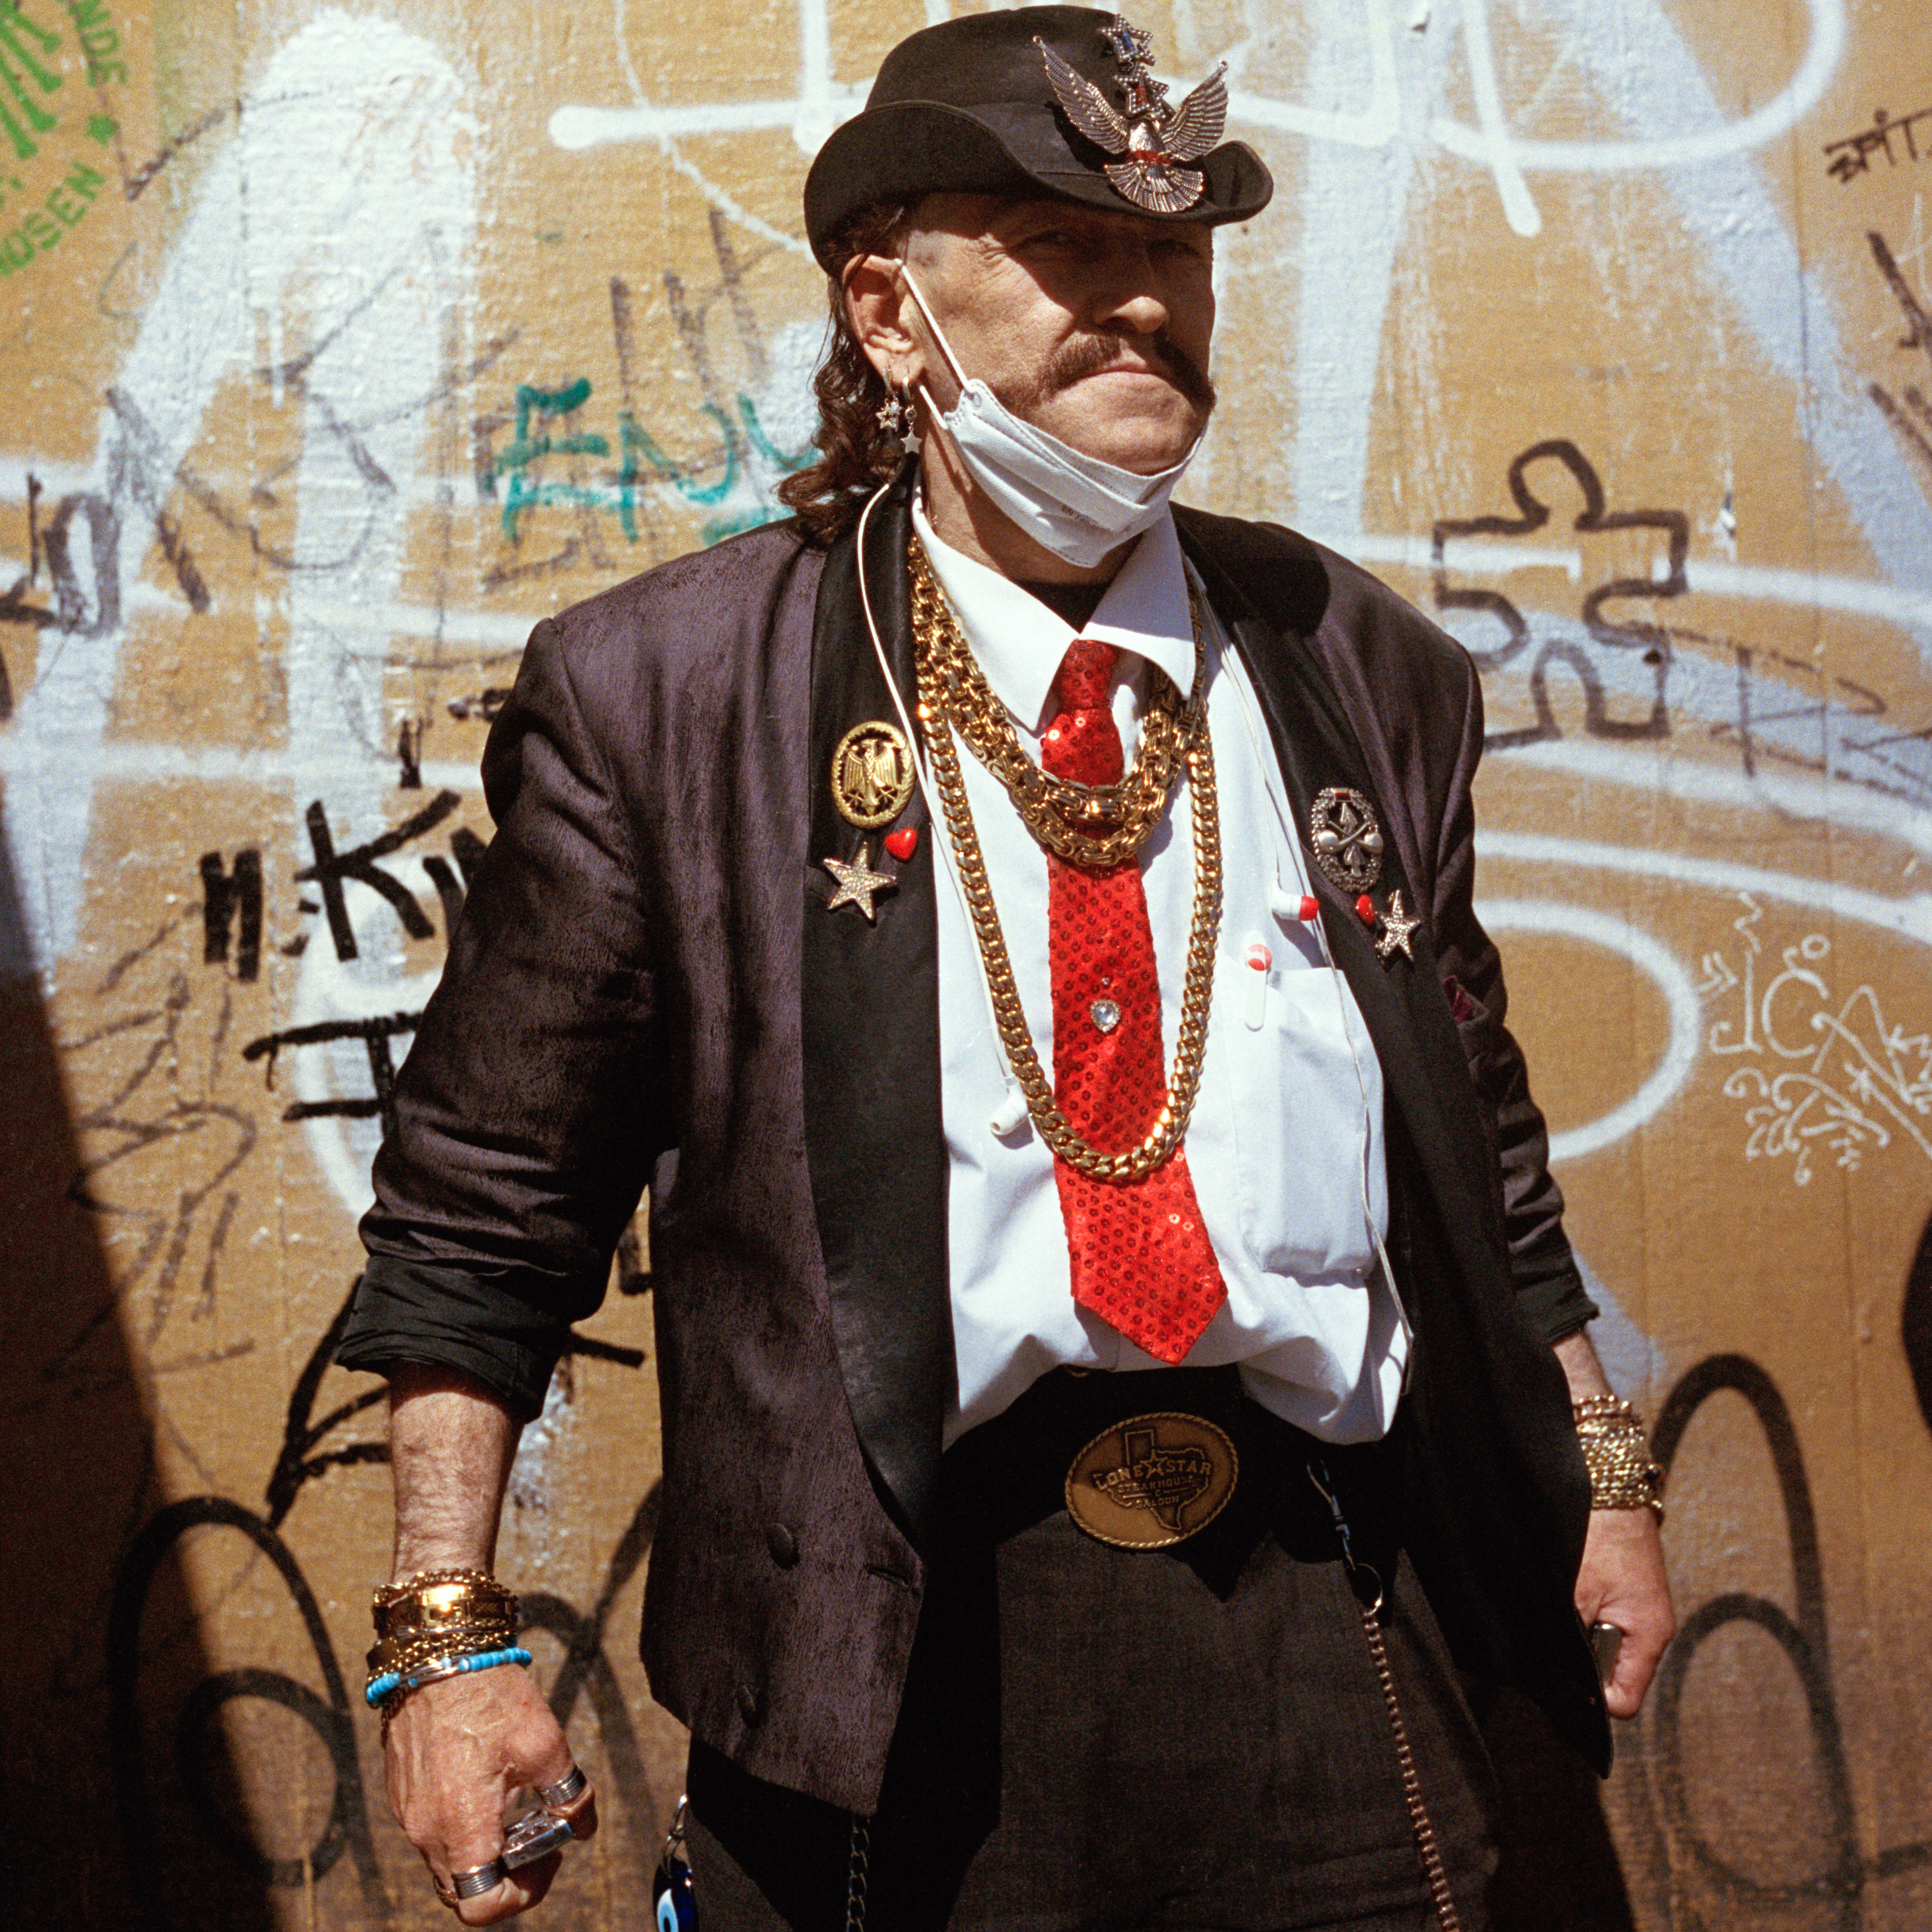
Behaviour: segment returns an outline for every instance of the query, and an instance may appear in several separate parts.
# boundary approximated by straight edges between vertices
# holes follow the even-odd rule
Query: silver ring
[[[589,1779],[580,1767],[574,1764],[561,1779],[550,1784],[536,1787],[536,1795],[545,1809],[557,1811],[570,1804],[588,1786]]]
[[[452,1892],[458,1900],[471,1899],[491,1891],[504,1881],[507,1873],[501,1859],[496,1858],[479,1867],[452,1874]]]

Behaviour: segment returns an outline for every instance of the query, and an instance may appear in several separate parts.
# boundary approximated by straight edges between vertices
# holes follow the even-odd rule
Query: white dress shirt
[[[1307,884],[1287,795],[1254,692],[1202,596],[1208,716],[1217,782],[1225,883],[1208,1042],[1195,1108],[1182,1144],[1228,1298],[1186,1358],[1188,1366],[1239,1365],[1250,1396],[1310,1434],[1337,1443],[1373,1439],[1387,1432],[1400,1395],[1408,1344],[1396,1297],[1376,1262],[1388,1220],[1381,1070],[1346,980],[1328,961],[1319,926],[1298,916]],[[999,1413],[1040,1376],[1061,1364],[1121,1372],[1162,1365],[1072,1299],[1066,1234],[1052,1156],[1009,1086],[972,926],[961,894],[942,877],[937,886],[943,1118],[950,1155],[949,1244],[958,1395],[946,1441]],[[1195,671],[1188,574],[1171,516],[1148,531],[1080,632],[1022,587],[939,542],[916,507],[915,526],[962,630],[1029,754],[1036,758],[1061,658],[1076,635],[1106,640],[1123,652],[1113,705],[1128,760],[1134,754],[1147,664],[1188,691]],[[1040,1062],[1051,1078],[1053,1061],[1046,860],[999,782],[959,743],[964,779],[1022,1002]],[[1195,886],[1191,809],[1185,776],[1140,856],[1162,998],[1165,1070],[1172,1070]],[[944,840],[936,800],[932,836]]]

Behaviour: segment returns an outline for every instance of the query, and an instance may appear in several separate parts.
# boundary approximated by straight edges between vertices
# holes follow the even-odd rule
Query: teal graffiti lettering
[[[644,478],[637,461],[640,456],[659,480],[670,485],[686,501],[698,506],[715,505],[728,496],[738,479],[737,452],[728,419],[713,403],[706,400],[700,407],[719,428],[724,474],[715,484],[699,485],[686,469],[668,458],[628,412],[621,418],[621,434],[626,460],[620,482],[621,511],[626,535],[634,542],[637,537],[634,510],[637,486]]]
[[[512,442],[495,458],[495,474],[511,476],[500,520],[506,536],[513,544],[518,540],[519,521],[526,510],[546,504],[605,508],[604,492],[573,483],[532,482],[528,473],[533,466],[552,455],[609,455],[608,440],[596,434],[581,433],[557,436],[532,434],[532,420],[573,414],[588,399],[592,387],[588,378],[581,379],[555,390],[520,384],[516,392],[517,428]]]
[[[54,93],[62,84],[60,75],[44,67],[26,44],[30,38],[44,53],[51,53],[58,46],[58,34],[38,26],[24,16],[18,0],[0,0],[0,86],[13,98],[14,107],[0,97],[0,127],[20,159],[32,158],[39,150],[31,135],[51,132],[56,122],[27,89],[30,81],[44,94]]]
[[[794,473],[810,460],[811,450],[793,454],[779,450],[763,426],[752,399],[742,393],[736,398],[738,424],[710,400],[699,405],[718,432],[718,454],[715,462],[680,463],[669,455],[628,410],[618,418],[619,465],[614,488],[580,482],[541,480],[532,472],[552,456],[608,456],[608,438],[596,433],[552,434],[542,427],[546,418],[571,416],[587,402],[592,391],[587,377],[554,389],[520,384],[516,392],[516,427],[512,441],[492,458],[490,476],[509,478],[500,518],[505,536],[515,543],[525,512],[542,506],[562,506],[615,515],[628,542],[640,540],[640,506],[646,490],[667,487],[687,504],[717,512],[700,526],[700,540],[706,545],[784,516],[784,509],[757,501],[740,508],[726,508],[746,481],[746,444],[781,473]],[[716,481],[698,481],[716,470]]]
[[[802,470],[811,460],[814,450],[809,442],[803,450],[792,454],[779,452],[763,428],[752,399],[741,393],[737,398],[738,410],[747,433],[755,447],[780,470],[788,475]]]
[[[22,228],[16,227],[0,238],[0,279],[10,275],[17,269],[24,267],[33,259],[35,250]]]

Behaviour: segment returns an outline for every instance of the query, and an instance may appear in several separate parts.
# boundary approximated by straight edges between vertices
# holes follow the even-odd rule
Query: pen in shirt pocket
[[[1242,956],[1246,982],[1243,1008],[1245,1024],[1249,1030],[1261,1030],[1265,1022],[1268,986],[1273,962],[1272,951],[1260,932],[1250,931],[1244,943]]]

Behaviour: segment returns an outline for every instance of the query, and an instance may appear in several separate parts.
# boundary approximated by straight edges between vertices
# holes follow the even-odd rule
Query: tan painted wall
[[[350,1282],[382,1079],[439,964],[466,857],[488,830],[472,773],[488,712],[535,616],[772,513],[771,488],[804,443],[820,296],[796,214],[806,158],[894,40],[947,4],[511,0],[10,0],[0,9],[0,1048],[7,1786],[55,1824],[22,1867],[33,1922],[341,1928],[441,1922],[417,1864],[382,1812],[374,1725],[356,1710],[368,1586],[386,1563],[386,1480],[368,1383],[322,1365]],[[1222,412],[1188,493],[1210,506],[1291,519],[1376,567],[1482,652],[1498,747],[1484,774],[1483,902],[1505,943],[1581,1253],[1604,1290],[1607,1353],[1676,1446],[1670,1551],[1688,1628],[1606,1797],[1637,1925],[1918,1928],[1930,1922],[1932,1244],[1932,902],[1920,868],[1932,845],[1932,35],[1909,0],[1180,0],[1145,8],[1166,73],[1186,82],[1229,58],[1239,132],[1276,170],[1276,204],[1222,252]],[[551,1923],[643,1925],[638,1880],[678,1780],[678,1742],[632,1660],[654,1460],[648,1294],[612,1294],[519,1460],[501,1567],[542,1603],[541,1670],[576,1687],[573,1727],[613,1828],[568,1864]],[[1602,1873],[1544,1923],[1621,1923]]]

